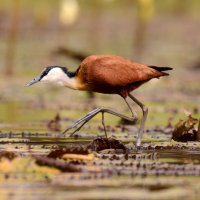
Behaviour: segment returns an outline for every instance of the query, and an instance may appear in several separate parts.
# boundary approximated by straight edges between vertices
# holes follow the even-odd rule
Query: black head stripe
[[[40,79],[38,80],[40,80],[49,73],[49,71],[54,67],[46,67],[45,70],[44,69],[41,73]]]
[[[68,77],[72,78],[76,76],[76,72],[69,72],[67,68],[65,67],[58,67],[61,68],[64,73],[68,75]]]
[[[49,73],[50,70],[54,68],[59,68],[67,75],[69,75],[67,76],[71,78],[76,76],[76,72],[69,72],[67,68],[66,67],[54,66],[48,66],[50,67],[46,67],[44,70],[44,71],[41,72],[40,80]]]

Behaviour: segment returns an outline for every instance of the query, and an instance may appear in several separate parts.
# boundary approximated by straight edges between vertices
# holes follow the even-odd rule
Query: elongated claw
[[[72,133],[70,134],[69,138],[73,136],[73,134],[81,129],[89,120],[93,118],[93,116],[89,118],[90,119],[85,120],[85,122]]]
[[[86,123],[91,119],[97,114],[98,114],[99,110],[99,108],[98,108],[94,110],[84,116],[78,120],[67,129],[60,135],[62,135],[66,133],[68,131],[75,127],[82,122],[85,121],[82,125],[73,132],[69,137],[70,137],[76,132],[82,128],[85,123]]]

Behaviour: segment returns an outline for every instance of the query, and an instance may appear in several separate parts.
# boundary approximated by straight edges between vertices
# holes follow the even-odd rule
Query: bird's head
[[[49,66],[42,70],[40,74],[35,78],[26,84],[26,86],[30,86],[38,82],[42,82],[51,84],[56,85],[58,85],[61,79],[62,81],[64,75],[66,77],[67,73],[66,75],[67,68],[56,66]]]
[[[76,82],[74,79],[75,75],[75,73],[69,72],[68,73],[68,69],[64,67],[54,66],[49,66],[42,70],[42,72],[35,78],[26,84],[26,88],[28,86],[30,86],[38,82],[41,82],[49,84],[56,86],[63,86],[68,87],[74,89]]]

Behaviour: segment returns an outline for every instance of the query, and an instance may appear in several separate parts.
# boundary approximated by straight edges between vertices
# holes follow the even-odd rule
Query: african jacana
[[[100,107],[90,112],[78,120],[65,131],[64,133],[68,131],[76,126],[82,122],[85,122],[71,134],[71,136],[77,131],[81,129],[81,127],[96,115],[100,112],[102,112],[102,124],[103,124],[106,136],[107,137],[106,131],[104,123],[104,112],[106,112],[131,121],[135,121],[138,119],[137,115],[132,108],[128,101],[128,96],[137,104],[140,106],[143,112],[143,116],[141,122],[140,130],[139,131],[136,145],[140,146],[145,123],[148,112],[148,108],[129,93],[134,90],[143,84],[147,82],[153,78],[158,78],[161,76],[168,76],[169,74],[162,71],[173,70],[169,67],[160,67],[149,65],[135,63],[129,60],[119,56],[111,55],[93,55],[84,59],[80,65],[75,72],[69,72],[67,68],[63,67],[55,66],[46,67],[36,78],[29,82],[26,86],[29,86],[37,82],[41,82],[50,83],[57,86],[62,86],[70,88],[76,90],[82,90],[108,94],[116,94],[120,95],[124,99],[132,113],[132,117],[127,116],[105,107]]]

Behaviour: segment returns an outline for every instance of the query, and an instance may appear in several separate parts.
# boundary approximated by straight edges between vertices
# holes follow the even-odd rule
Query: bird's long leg
[[[125,119],[131,121],[136,121],[138,118],[136,113],[134,112],[133,111],[133,116],[131,117],[125,115],[117,112],[105,107],[100,107],[88,113],[84,116],[78,120],[73,124],[65,131],[61,134],[67,133],[66,132],[75,127],[79,124],[84,121],[85,121],[89,120],[88,121],[92,118],[97,114],[100,112],[106,112],[114,115]],[[84,122],[83,126],[85,124]],[[72,133],[71,136],[73,135]]]
[[[143,116],[141,121],[141,125],[139,131],[137,140],[136,145],[139,146],[141,145],[141,140],[144,130],[145,123],[147,116],[148,112],[148,108],[139,101],[134,97],[130,94],[128,96],[137,104],[140,106],[143,112]]]

